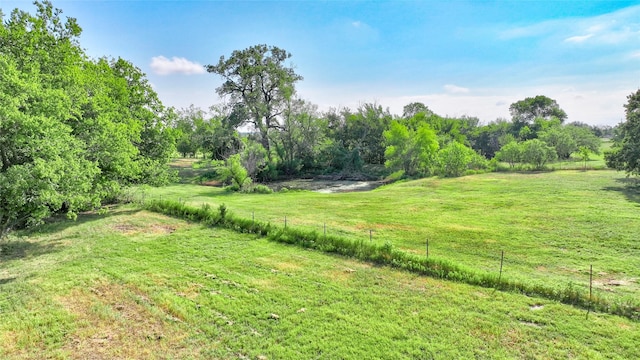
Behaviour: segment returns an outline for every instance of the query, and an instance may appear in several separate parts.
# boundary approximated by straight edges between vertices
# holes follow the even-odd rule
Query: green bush
[[[267,186],[262,184],[255,184],[246,188],[243,192],[250,193],[266,194],[270,194],[273,193],[273,190]]]

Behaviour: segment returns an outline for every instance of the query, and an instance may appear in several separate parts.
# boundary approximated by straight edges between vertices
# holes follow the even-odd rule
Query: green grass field
[[[499,271],[501,250],[505,252],[504,275],[510,278],[566,285],[571,283],[584,287],[588,285],[590,264],[594,269],[594,286],[601,296],[637,299],[640,288],[640,242],[636,239],[640,229],[640,193],[623,174],[607,170],[585,172],[576,170],[534,173],[491,173],[451,179],[432,178],[389,185],[369,192],[328,194],[300,191],[271,194],[231,194],[219,188],[191,185],[180,185],[147,190],[147,197],[181,200],[196,206],[207,203],[217,206],[224,203],[234,215],[283,225],[286,216],[288,226],[312,229],[322,233],[326,223],[328,233],[369,241],[370,229],[373,241],[383,243],[387,240],[407,251],[424,254],[428,238],[430,256],[441,257],[470,268],[485,271]]]
[[[6,244],[0,257],[0,359],[180,359],[197,358],[220,359],[394,359],[511,358],[542,359],[557,358],[630,359],[640,357],[640,323],[614,316],[592,312],[587,319],[583,310],[540,299],[432,279],[269,241],[264,239],[194,224],[122,206],[104,215],[81,215],[77,222],[59,220],[28,233],[18,233]],[[315,194],[280,194],[287,200]],[[409,191],[411,184],[395,185],[396,191]],[[439,186],[462,186],[461,178]],[[432,179],[414,186],[434,185]],[[347,194],[346,199],[357,199],[357,194]],[[374,192],[377,196],[391,189]]]

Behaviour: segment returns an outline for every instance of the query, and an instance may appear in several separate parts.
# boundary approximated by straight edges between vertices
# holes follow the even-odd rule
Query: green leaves
[[[73,18],[62,20],[60,9],[54,9],[49,1],[36,2],[37,14],[33,15],[17,10],[13,11],[7,21],[0,24],[0,199],[0,233],[5,236],[11,228],[29,226],[54,213],[65,212],[72,219],[77,211],[98,207],[102,201],[113,198],[122,187],[132,183],[151,182],[158,184],[170,180],[166,164],[174,150],[173,132],[164,120],[164,110],[155,93],[140,70],[125,60],[89,60],[77,41],[81,30]]]
[[[628,102],[625,106],[626,121],[619,125],[620,136],[615,142],[612,152],[605,154],[607,165],[620,171],[624,171],[629,175],[640,175],[640,89],[627,97]]]
[[[384,132],[387,147],[385,151],[386,167],[393,170],[403,170],[407,176],[424,175],[431,173],[435,159],[435,155],[439,147],[437,137],[434,131],[425,123],[416,130],[411,130],[399,122],[395,120],[391,122],[390,129]]]
[[[235,50],[227,60],[222,55],[217,65],[207,65],[207,72],[218,74],[224,79],[224,83],[216,90],[221,97],[229,97],[233,107],[241,105],[245,118],[238,122],[239,125],[249,122],[260,132],[262,144],[270,154],[269,130],[278,126],[277,117],[283,113],[286,102],[291,98],[295,91],[294,85],[297,81],[302,80],[301,76],[296,74],[292,67],[287,67],[283,64],[292,55],[284,50],[274,46],[256,45],[243,50]]]
[[[510,105],[509,109],[514,122],[529,124],[533,123],[534,119],[539,118],[549,119],[556,118],[563,122],[567,119],[567,114],[559,106],[556,101],[547,97],[542,95],[539,95],[532,98],[526,98]]]
[[[251,179],[248,174],[247,170],[242,165],[241,161],[240,154],[235,154],[228,158],[225,162],[225,166],[220,167],[217,169],[219,174],[222,181],[231,183],[231,187],[236,190],[240,190],[247,186],[251,184]]]

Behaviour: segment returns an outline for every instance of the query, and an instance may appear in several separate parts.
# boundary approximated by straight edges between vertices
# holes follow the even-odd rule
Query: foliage
[[[408,119],[413,117],[420,113],[424,113],[427,117],[428,116],[434,113],[423,103],[419,102],[415,102],[408,104],[403,107],[403,111],[402,118]]]
[[[451,142],[443,148],[437,154],[439,170],[439,174],[445,177],[457,177],[463,175],[468,168],[473,159],[476,154],[472,149],[458,142]]]
[[[346,147],[351,152],[357,151],[358,156],[366,163],[371,164],[383,164],[385,160],[384,131],[389,127],[392,117],[388,109],[383,109],[380,105],[369,103],[365,103],[359,107],[355,113],[346,112],[342,113],[345,118],[344,125],[339,136]]]
[[[256,45],[243,50],[235,50],[227,60],[222,55],[217,65],[207,65],[207,71],[221,76],[225,82],[216,90],[221,97],[228,97],[233,110],[233,116],[237,118],[236,125],[251,123],[261,136],[260,141],[271,157],[270,137],[270,130],[279,128],[278,117],[284,113],[287,102],[295,92],[294,86],[297,81],[302,80],[302,76],[295,74],[293,67],[285,67],[285,61],[292,56],[289,52],[274,46]]]
[[[512,141],[501,148],[496,154],[496,160],[503,161],[509,163],[510,167],[514,168],[515,164],[522,161],[522,154],[523,148],[520,143],[516,142],[517,141]]]
[[[580,158],[584,163],[584,168],[586,171],[587,162],[589,159],[591,152],[591,151],[588,147],[584,146],[581,146],[578,150],[578,151]]]
[[[251,184],[252,181],[247,170],[243,167],[240,154],[236,154],[231,156],[225,161],[225,165],[218,168],[217,170],[221,180],[231,184],[233,190],[237,191],[242,189]]]
[[[566,131],[562,128],[552,128],[539,134],[539,139],[543,141],[548,145],[554,148],[556,152],[557,158],[562,159],[568,159],[572,153],[578,150],[578,146],[574,138]]]
[[[575,141],[578,148],[585,147],[589,149],[592,153],[597,155],[601,154],[602,140],[594,132],[590,127],[580,126],[573,124],[568,124],[562,129],[570,134],[570,135]]]
[[[434,165],[438,146],[437,138],[434,131],[426,124],[422,124],[417,130],[409,129],[404,125],[395,120],[391,122],[389,130],[385,131],[384,134],[386,147],[385,154],[386,161],[385,166],[394,171],[401,171],[408,176],[425,175],[432,171],[431,167]]]
[[[320,162],[315,159],[319,158],[326,138],[327,126],[326,120],[320,117],[317,110],[317,106],[300,99],[292,99],[287,101],[286,110],[283,115],[281,130],[273,136],[277,154],[281,160],[278,165],[280,172],[288,176],[297,175],[306,170],[310,171],[321,167]]]
[[[499,119],[484,126],[478,127],[471,133],[469,139],[473,149],[487,158],[492,159],[501,148],[503,146],[516,139],[512,131],[512,124],[506,120],[502,119]]]
[[[556,101],[543,95],[538,95],[533,98],[529,97],[511,104],[509,109],[514,122],[525,125],[533,123],[535,118],[542,118],[547,119],[556,118],[563,122],[567,119],[567,114],[559,106]]]
[[[265,194],[269,194],[273,193],[273,190],[269,187],[263,184],[254,184],[246,188],[245,192],[250,193]]]
[[[627,97],[628,101],[625,107],[626,118],[624,122],[619,125],[619,136],[614,142],[613,148],[611,152],[606,154],[605,158],[608,166],[619,171],[624,171],[629,175],[640,175],[640,89]]]
[[[244,148],[240,154],[241,164],[246,170],[248,175],[252,180],[256,180],[259,173],[264,170],[268,162],[268,157],[267,152],[261,144],[247,139],[243,139],[243,144]]]
[[[3,207],[0,211],[3,235],[11,228],[31,225],[54,213],[67,213],[72,219],[77,211],[89,209],[116,198],[119,191],[125,186],[139,183],[162,184],[174,180],[174,174],[169,171],[167,164],[174,152],[175,133],[169,126],[173,114],[165,110],[142,72],[131,63],[122,59],[88,59],[78,41],[81,31],[74,18],[61,19],[61,10],[53,8],[49,1],[36,2],[36,16],[17,9],[0,26],[0,160],[2,164],[0,173]]]
[[[531,165],[537,170],[543,169],[545,165],[549,162],[553,161],[558,157],[554,148],[549,146],[544,142],[538,139],[534,139],[532,140],[528,140],[522,143],[522,161]]]

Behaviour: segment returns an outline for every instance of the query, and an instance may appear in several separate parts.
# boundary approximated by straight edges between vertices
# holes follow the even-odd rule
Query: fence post
[[[326,221],[323,225],[323,231],[324,237],[326,240]]]
[[[499,275],[498,282],[497,286],[499,287],[501,283],[501,277],[503,269],[504,251],[503,249],[501,252],[501,257],[500,270]]]
[[[369,232],[370,238],[370,242],[372,242],[372,231],[374,230],[370,229]]]
[[[593,271],[593,265],[590,265],[590,269],[589,288],[589,302],[586,317],[587,320],[592,306],[592,291]]]
[[[427,237],[426,242],[426,256],[428,259],[429,255],[429,240]]]
[[[284,220],[284,227],[286,230],[287,226],[287,218],[285,215]]]

